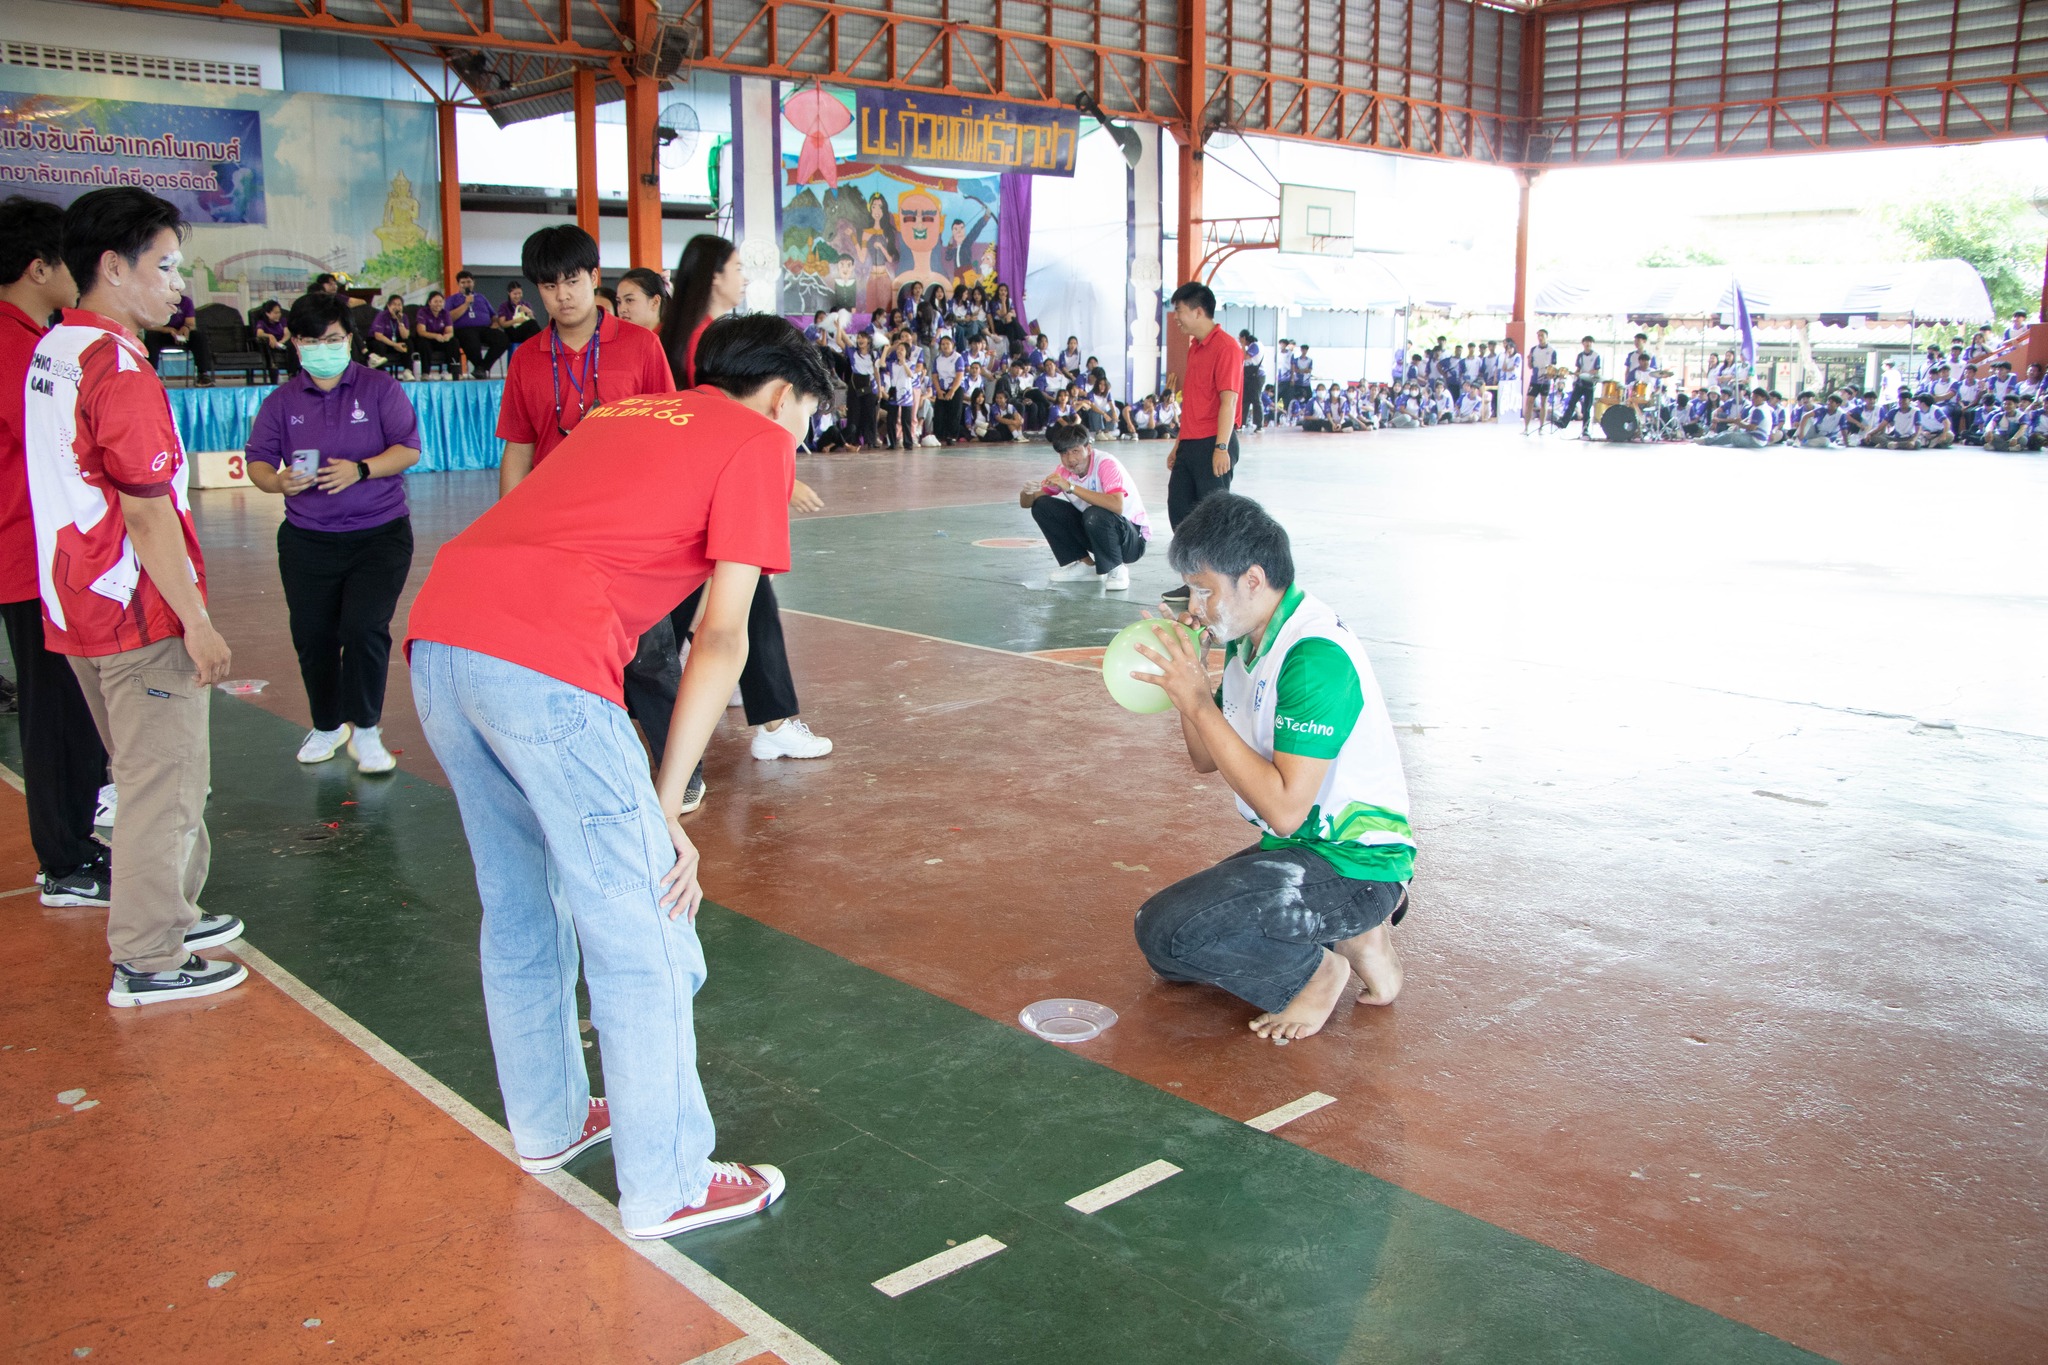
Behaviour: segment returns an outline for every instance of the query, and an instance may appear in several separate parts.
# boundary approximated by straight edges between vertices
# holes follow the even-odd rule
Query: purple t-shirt
[[[255,330],[275,340],[282,341],[287,339],[288,331],[285,319],[281,316],[275,319],[259,318],[254,325]]]
[[[196,311],[195,306],[190,296],[181,296],[178,306],[167,323],[165,330],[174,330],[194,319]]]
[[[373,335],[389,338],[395,341],[398,337],[397,328],[402,319],[394,316],[387,310],[378,312],[373,321],[371,330]]]
[[[469,307],[465,313],[454,321],[455,328],[462,329],[490,326],[494,320],[495,312],[488,298],[478,292],[471,295]]]
[[[434,308],[422,306],[415,318],[415,325],[419,330],[439,333],[449,329],[450,323],[444,307]]]
[[[295,450],[319,450],[322,464],[369,460],[395,444],[419,449],[417,416],[398,382],[387,374],[352,363],[332,390],[322,392],[306,373],[284,382],[264,398],[254,421],[246,450],[247,459],[277,467],[288,465]],[[285,499],[286,520],[302,530],[346,533],[376,527],[408,514],[403,477],[386,477],[354,484],[334,494],[315,487]]]

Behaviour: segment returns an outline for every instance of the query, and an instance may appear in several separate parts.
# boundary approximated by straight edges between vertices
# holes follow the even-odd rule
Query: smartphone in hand
[[[309,479],[316,476],[321,462],[321,453],[317,450],[295,450],[292,454],[291,471],[295,476]]]

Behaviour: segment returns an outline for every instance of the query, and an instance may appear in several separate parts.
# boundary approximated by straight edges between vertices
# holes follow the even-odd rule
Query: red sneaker
[[[589,1101],[589,1110],[583,1133],[577,1141],[562,1151],[551,1156],[532,1158],[520,1156],[520,1164],[525,1171],[537,1174],[555,1171],[592,1146],[611,1137],[611,1125],[607,1099],[595,1098]]]
[[[661,1239],[761,1212],[781,1196],[785,1188],[784,1175],[772,1165],[751,1166],[737,1163],[713,1162],[711,1183],[704,1200],[698,1206],[682,1208],[662,1223],[643,1228],[625,1228],[627,1235],[637,1239]]]

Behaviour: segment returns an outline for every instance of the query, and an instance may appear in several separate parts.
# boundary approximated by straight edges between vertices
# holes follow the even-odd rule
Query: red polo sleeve
[[[731,562],[757,565],[766,573],[786,573],[790,566],[790,541],[787,505],[794,479],[794,441],[785,432],[753,438],[732,454],[714,487],[707,517],[705,557],[714,563]]]
[[[116,369],[93,386],[85,408],[90,438],[100,449],[106,479],[117,491],[136,497],[168,496],[183,459],[164,390],[154,374],[141,367]]]

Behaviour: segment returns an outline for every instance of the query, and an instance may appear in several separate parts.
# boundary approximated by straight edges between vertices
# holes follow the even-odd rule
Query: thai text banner
[[[141,187],[178,205],[190,222],[208,224],[261,224],[265,222],[260,115],[254,110],[167,105],[118,100],[0,92],[0,193],[19,193],[64,204],[91,190],[120,185]]]
[[[1015,171],[1064,176],[1073,175],[1080,117],[1073,111],[981,99],[863,88],[857,93],[857,160],[994,172]]]

